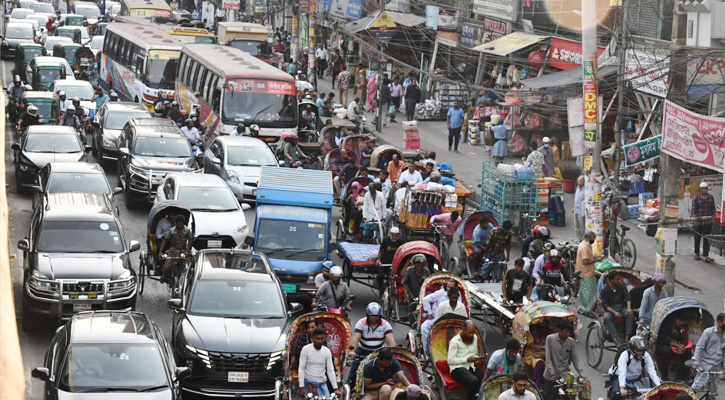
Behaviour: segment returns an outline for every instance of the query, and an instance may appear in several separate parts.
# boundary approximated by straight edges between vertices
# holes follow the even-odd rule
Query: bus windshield
[[[228,80],[223,98],[222,122],[226,124],[235,125],[239,123],[249,124],[254,123],[270,126],[289,127],[295,127],[297,123],[297,103],[294,84],[290,82],[242,79]]]
[[[148,60],[146,66],[146,73],[144,78],[144,82],[147,86],[160,89],[174,89],[175,85],[176,65],[180,55],[180,51],[172,50],[149,50]]]
[[[231,43],[231,47],[233,47],[248,53],[256,57],[269,57],[270,53],[270,48],[269,44],[265,41],[241,40],[233,40]]]

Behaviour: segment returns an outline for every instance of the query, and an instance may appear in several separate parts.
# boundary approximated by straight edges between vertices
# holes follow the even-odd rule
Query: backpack
[[[628,353],[627,368],[633,360],[635,360],[634,356],[629,348],[623,348],[618,350],[615,356],[613,364],[608,371],[608,377],[605,383],[605,388],[610,388],[610,387],[616,391],[619,387],[617,382],[618,378],[618,360],[623,352]],[[645,360],[644,357],[640,360],[641,364],[642,378],[647,377],[647,372],[645,364]]]

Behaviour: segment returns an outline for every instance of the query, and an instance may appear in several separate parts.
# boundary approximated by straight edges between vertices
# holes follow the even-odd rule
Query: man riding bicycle
[[[712,327],[705,329],[696,346],[693,358],[694,363],[691,367],[697,371],[700,367],[702,370],[698,371],[692,385],[693,390],[698,391],[704,391],[710,378],[709,371],[717,371],[725,369],[725,342],[724,338],[725,324],[725,313],[719,313],[716,318],[716,324]],[[712,387],[717,389],[717,383]]]
[[[168,231],[160,248],[160,254],[165,254],[170,257],[182,257],[186,254],[189,254],[193,243],[193,235],[190,228],[186,227],[186,218],[182,215],[175,216],[175,226]],[[170,276],[173,264],[173,261],[179,262],[178,258],[177,260],[167,260],[164,266],[161,281],[166,283],[170,282]],[[167,251],[167,245],[169,245],[169,249]]]

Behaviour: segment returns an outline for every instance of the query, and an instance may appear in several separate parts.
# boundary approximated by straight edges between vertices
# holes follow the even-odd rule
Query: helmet
[[[412,259],[411,261],[414,263],[425,263],[426,261],[426,259],[424,255],[422,254],[416,254]]]
[[[334,266],[330,269],[330,273],[331,277],[342,277],[343,275],[343,271],[341,267],[339,266]]]
[[[174,101],[170,104],[173,106],[178,106],[178,102],[176,101]]]
[[[546,243],[544,246],[544,250],[545,252],[550,251],[555,249],[555,245],[551,243]]]
[[[646,351],[647,346],[646,342],[642,336],[637,335],[630,338],[629,343],[630,349],[634,355],[637,360],[641,360],[644,356],[644,352],[642,355],[637,354],[637,351]]]
[[[558,250],[554,249],[551,249],[549,257],[552,258],[561,258],[561,255]]]
[[[66,93],[65,92],[61,90],[62,91],[58,91],[58,93],[57,93],[59,97],[66,96]]]
[[[370,302],[372,303],[369,303],[366,309],[366,315],[369,316],[374,315],[381,316],[382,314],[382,308],[379,303],[375,302]]]
[[[165,92],[161,94],[161,98],[164,100],[168,99],[168,96]]]
[[[30,91],[34,90],[33,89],[31,85],[27,84],[23,86],[25,90]]]
[[[118,96],[116,92],[112,90],[109,93],[109,97],[113,99],[114,98],[118,98]]]
[[[171,103],[168,101],[164,101],[163,104],[165,106],[169,105]]]
[[[331,269],[334,265],[335,264],[331,261],[327,260],[328,261],[323,262],[323,269]]]
[[[244,131],[245,129],[245,125],[242,123],[240,123],[239,125],[238,123],[237,130]]]
[[[185,120],[185,123],[192,123],[193,121],[192,119],[188,118]]]
[[[79,97],[75,97],[71,100],[74,102],[80,102],[80,98]]]
[[[544,226],[542,226],[538,229],[538,233],[540,237],[547,239],[550,237],[550,233],[548,228]]]
[[[68,105],[67,110],[68,111],[75,111],[75,106],[71,104],[72,105]]]
[[[37,115],[38,109],[37,107],[31,104],[32,105],[29,105],[27,110],[29,114],[34,116]]]
[[[249,129],[252,136],[256,137],[259,136],[259,128],[257,124],[252,124]]]

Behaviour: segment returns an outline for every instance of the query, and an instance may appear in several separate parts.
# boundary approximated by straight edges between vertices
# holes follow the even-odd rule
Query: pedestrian
[[[377,105],[378,99],[377,100],[378,86],[382,75],[378,73],[375,73],[371,75],[369,80],[367,80],[367,89],[366,87],[367,95],[367,102],[369,112],[374,112]]]
[[[553,152],[550,146],[550,140],[547,136],[542,139],[543,145],[538,149],[540,153],[544,156],[544,173],[545,177],[554,177],[555,171],[554,163]]]
[[[503,162],[507,154],[507,128],[505,127],[501,118],[497,116],[491,121],[491,125],[490,129],[492,133],[495,142],[493,148],[493,156],[495,165],[497,165],[502,162]]]
[[[222,22],[225,17],[226,11],[225,13],[225,9],[221,7],[218,7],[216,11],[216,22],[218,27],[219,22]]]
[[[565,378],[571,371],[570,364],[575,368],[579,376],[583,376],[580,366],[574,340],[571,336],[574,331],[574,327],[572,323],[568,321],[560,323],[558,332],[547,335],[545,342],[545,369],[544,373],[545,383],[544,387],[545,389],[544,400],[553,400],[556,396],[556,389],[555,387],[557,380]]]
[[[406,116],[408,121],[413,121],[415,117],[415,109],[416,105],[420,102],[421,96],[421,92],[418,86],[415,78],[412,78],[410,86],[407,87],[405,94]]]
[[[694,260],[700,260],[700,242],[703,241],[702,252],[703,260],[708,263],[712,263],[713,259],[709,257],[710,244],[707,235],[710,235],[712,231],[713,218],[715,215],[715,204],[713,196],[708,193],[708,184],[705,182],[700,183],[698,193],[692,201],[691,216],[699,219],[695,221],[694,253],[695,251]]]
[[[544,175],[544,162],[545,164],[544,156],[537,148],[535,143],[531,142],[529,145],[529,150],[530,152],[524,161],[524,165],[532,170],[533,175],[543,179]]]
[[[356,97],[360,98],[364,102],[366,98],[366,92],[367,80],[365,74],[365,70],[359,65],[355,80],[355,91]],[[365,103],[361,104],[361,108],[364,110]],[[372,76],[371,79],[372,81]]]
[[[391,93],[390,86],[391,82],[388,78],[387,74],[383,74],[383,79],[380,97],[381,97],[380,101],[381,103],[380,108],[380,112],[384,114],[381,116],[383,123],[383,127],[387,127],[387,119],[386,115],[390,115],[389,110],[391,103]],[[389,117],[392,119],[394,117]]]
[[[395,77],[392,82],[389,86],[391,103],[395,108],[396,114],[400,110],[401,100],[403,93],[403,88],[399,81],[399,77]],[[395,122],[395,114],[392,113],[390,121],[391,123]]]
[[[335,83],[338,79],[338,75],[344,70],[344,62],[341,57],[339,53],[335,52],[333,56],[332,67],[332,88],[335,89]],[[347,102],[343,102],[344,105]]]
[[[655,305],[658,301],[668,297],[668,294],[663,289],[666,284],[666,279],[663,273],[658,273],[653,277],[654,285],[646,289],[643,294],[639,312],[639,326],[649,328],[651,324],[652,314]]]
[[[453,145],[454,152],[458,152],[458,148],[460,137],[460,135],[463,119],[465,115],[465,111],[461,108],[460,109],[459,101],[455,100],[452,108],[448,110],[447,116],[448,138],[448,150],[451,151]]]
[[[590,314],[596,305],[598,298],[597,280],[594,269],[595,263],[604,260],[603,255],[594,256],[592,246],[596,238],[595,232],[590,231],[585,233],[583,239],[578,246],[576,258],[575,271],[580,271],[579,282],[579,299],[578,312],[583,315]]]
[[[324,74],[327,68],[327,64],[329,57],[328,51],[324,48],[323,44],[319,44],[315,52],[315,56],[317,60],[317,75],[319,79],[324,79]]]
[[[348,94],[350,86],[351,74],[346,70],[344,70],[339,73],[337,77],[338,81],[338,93],[340,100],[342,104],[348,104]],[[354,103],[359,103],[359,99]]]
[[[585,192],[584,188],[585,184],[585,175],[580,175],[577,180],[577,185],[575,194],[574,205],[573,211],[575,220],[575,228],[576,236],[577,240],[581,239],[586,229],[585,218]]]
[[[316,105],[318,110],[318,115],[322,117],[325,114],[323,113],[325,106],[324,107],[325,102],[325,99],[326,95],[323,91],[323,93],[320,93],[316,101]]]

